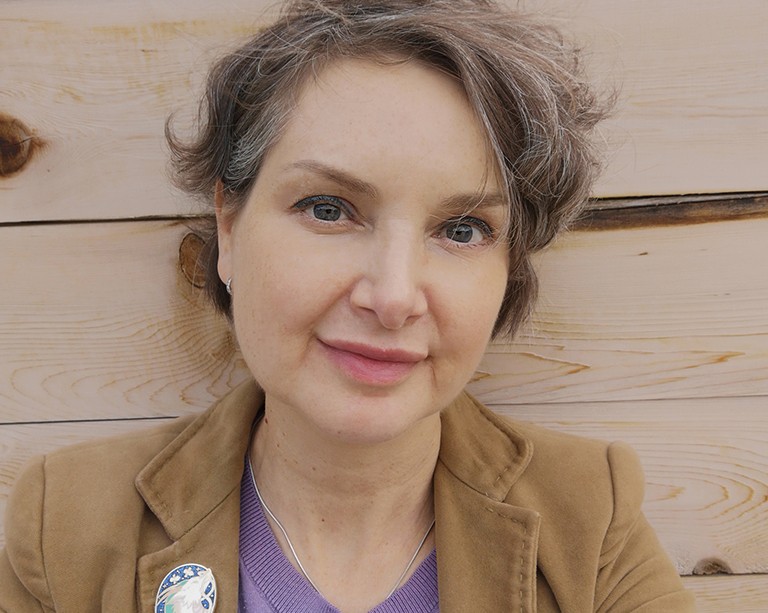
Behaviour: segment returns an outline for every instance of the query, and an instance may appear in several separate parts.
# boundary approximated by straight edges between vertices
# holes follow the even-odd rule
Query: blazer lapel
[[[499,419],[467,395],[462,395],[442,415],[443,428],[440,456],[434,479],[436,530],[435,536],[438,553],[438,580],[441,613],[470,611],[487,612],[510,611],[532,613],[536,612],[536,567],[540,517],[535,511],[504,503],[509,490],[525,469],[532,454],[531,442],[518,436]]]
[[[158,588],[167,574],[177,566],[188,563],[202,564],[212,570],[217,585],[216,611],[236,611],[238,604],[238,552],[240,497],[238,488],[229,494],[221,504],[196,526],[173,544],[159,551],[148,554],[139,559],[137,589],[141,612],[153,613]]]
[[[435,475],[436,546],[438,550],[438,583],[440,595],[440,609],[442,613],[457,613],[466,611],[496,613],[502,611],[532,613],[536,612],[536,563],[539,517],[535,512],[492,500],[466,486],[449,474],[443,466],[439,466]]]
[[[136,487],[161,524],[171,543],[158,550],[151,550],[138,560],[137,596],[142,612],[153,613],[157,589],[168,572],[181,564],[196,563],[212,569],[217,586],[217,611],[236,611],[238,602],[238,557],[240,505],[240,486],[246,453],[250,438],[250,427],[263,403],[263,397],[257,385],[250,380],[238,388],[211,409],[196,419],[146,466],[136,479]]]

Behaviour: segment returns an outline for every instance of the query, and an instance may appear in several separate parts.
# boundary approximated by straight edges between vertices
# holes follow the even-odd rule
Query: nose
[[[352,290],[351,301],[354,306],[374,313],[384,328],[395,330],[399,329],[427,312],[427,298],[424,285],[425,280],[426,256],[423,240],[410,236],[406,230],[395,228],[393,232],[383,233],[379,236],[371,239],[371,245],[365,258],[364,271]]]

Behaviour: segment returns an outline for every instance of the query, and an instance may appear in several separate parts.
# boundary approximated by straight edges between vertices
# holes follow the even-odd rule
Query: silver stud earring
[[[231,285],[232,283],[232,279],[233,278],[229,277],[226,282],[226,290],[229,295],[232,296],[232,289]]]

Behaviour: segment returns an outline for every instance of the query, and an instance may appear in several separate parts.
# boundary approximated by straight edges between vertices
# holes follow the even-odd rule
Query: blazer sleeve
[[[54,611],[54,605],[49,591],[43,559],[43,533],[45,477],[44,473],[45,459],[41,457],[32,461],[23,472],[11,493],[6,511],[5,526],[6,547],[0,553],[0,611],[11,613],[48,613]]]
[[[696,611],[693,595],[685,589],[675,568],[641,510],[643,498],[643,475],[638,458],[630,447],[622,443],[614,443],[608,447],[608,457],[614,493],[614,506],[613,517],[606,533],[601,552],[595,599],[595,610],[600,613],[687,613]]]

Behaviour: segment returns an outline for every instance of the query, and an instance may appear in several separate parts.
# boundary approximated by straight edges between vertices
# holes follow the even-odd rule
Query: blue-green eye
[[[324,221],[337,221],[341,216],[341,211],[338,206],[326,203],[312,205],[312,214],[318,219]]]
[[[475,218],[462,218],[446,223],[443,227],[444,236],[449,240],[461,244],[474,244],[479,243],[491,237],[492,232],[489,226],[484,222]]]
[[[332,196],[318,195],[302,199],[293,206],[293,207],[304,211],[316,220],[329,223],[336,222],[348,217],[347,211],[347,207],[343,200]]]

